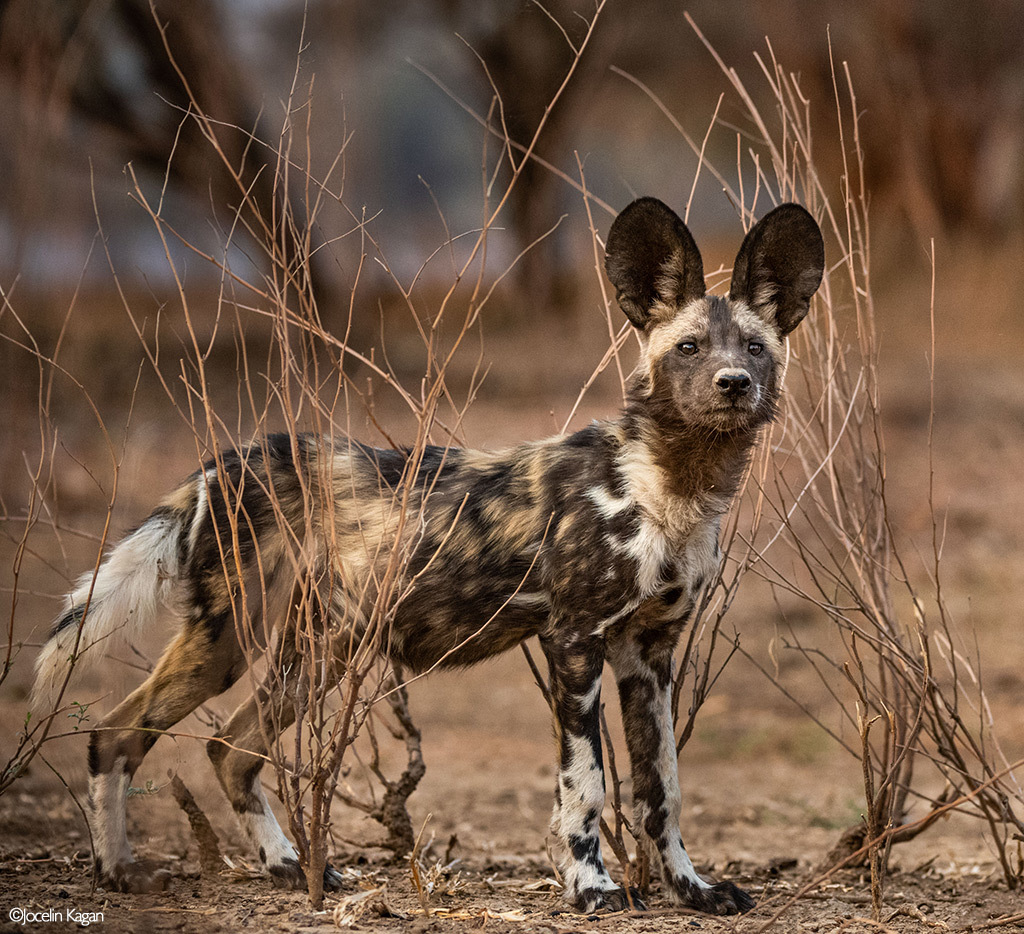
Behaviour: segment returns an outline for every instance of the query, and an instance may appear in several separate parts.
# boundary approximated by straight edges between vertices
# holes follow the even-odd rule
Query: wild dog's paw
[[[286,858],[280,863],[269,865],[267,869],[271,880],[275,888],[302,891],[307,890],[307,881],[305,873],[296,859]],[[328,864],[324,869],[323,884],[325,891],[337,891],[342,888],[343,878],[341,874]]]
[[[617,887],[606,889],[592,887],[583,890],[570,900],[575,908],[583,914],[591,914],[598,911],[616,912],[630,909],[640,911],[646,910],[646,905],[642,900],[637,889],[630,887],[628,893],[625,888]]]
[[[285,858],[280,863],[268,864],[267,869],[271,882],[275,888],[290,890],[305,890],[307,886],[306,876],[297,859]]]
[[[97,862],[95,872],[98,885],[109,890],[132,894],[149,894],[163,892],[169,887],[171,872],[167,869],[149,861],[120,862],[110,869]]]
[[[725,881],[711,885],[708,889],[691,885],[684,899],[689,906],[709,914],[724,915],[744,913],[752,909],[757,904],[751,896],[731,882]]]

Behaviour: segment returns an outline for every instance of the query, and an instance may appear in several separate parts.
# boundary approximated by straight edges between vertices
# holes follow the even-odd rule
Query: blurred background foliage
[[[324,325],[416,386],[427,364],[411,311],[380,259],[405,286],[416,280],[415,314],[429,320],[453,280],[465,233],[481,227],[487,188],[502,193],[510,172],[493,129],[503,122],[514,142],[528,144],[595,13],[590,0],[205,0],[24,0],[0,0],[0,287],[0,393],[6,412],[0,431],[0,469],[9,488],[23,489],[24,453],[40,442],[41,425],[77,458],[96,443],[95,419],[133,419],[133,447],[172,445],[168,428],[188,405],[177,358],[192,359],[180,310],[187,299],[193,324],[206,322],[210,381],[243,437],[253,426],[240,401],[239,348],[260,356],[269,344],[267,318],[232,307],[254,299],[223,288],[221,270],[184,244],[191,244],[251,283],[268,274],[263,244],[246,236],[238,186],[188,110],[189,93],[215,123],[217,142],[266,217],[287,197],[300,216],[310,190],[300,169],[283,183],[277,156],[287,115],[297,128],[291,156],[332,191],[313,223],[312,287]],[[856,91],[871,208],[874,287],[883,294],[887,346],[921,347],[927,339],[928,240],[938,238],[939,286],[949,297],[938,311],[939,347],[957,353],[1016,333],[1024,282],[1024,5],[1014,1],[778,0],[755,4],[695,0],[686,8],[670,0],[608,0],[577,71],[548,119],[535,153],[578,185],[582,166],[597,228],[603,236],[614,212],[638,194],[654,194],[681,211],[690,197],[699,162],[673,120],[700,146],[707,133],[707,159],[750,196],[757,186],[747,148],[758,148],[756,129],[687,14],[770,114],[776,109],[756,55],[797,74],[812,117],[815,165],[838,189],[845,171],[835,101],[850,110],[842,64],[847,61]],[[593,325],[598,300],[589,223],[580,191],[538,162],[526,166],[488,241],[486,278],[498,278],[528,246],[482,318],[488,334],[449,375],[461,387],[475,386],[477,367],[489,370],[481,399],[528,400],[538,412],[574,395],[605,349],[606,327]],[[693,192],[692,223],[710,272],[730,260],[742,232],[739,212],[706,169]],[[483,408],[474,417],[469,443],[489,445],[560,429],[563,416],[514,425]],[[156,379],[124,307],[162,353],[169,380]],[[137,198],[133,178],[180,238],[165,245]],[[95,492],[88,471],[58,471],[58,487],[81,473],[72,501],[85,503]],[[611,378],[598,384],[592,414],[618,404]],[[58,357],[72,380],[38,364],[26,344]],[[976,296],[983,291],[988,312],[981,325]],[[945,371],[950,392],[959,398],[954,371]],[[375,439],[373,425],[347,428]],[[177,294],[172,262],[189,297]],[[971,315],[946,312],[968,301]]]
[[[594,4],[577,0],[552,0],[545,4],[491,0],[158,0],[154,6],[182,72],[209,116],[275,142],[298,58],[303,83],[314,77],[311,163],[324,172],[348,135],[343,199],[351,213],[373,216],[394,265],[414,271],[422,260],[424,235],[440,240],[439,205],[453,233],[480,223],[482,130],[454,98],[484,116],[497,89],[511,136],[525,144],[565,73]],[[100,218],[120,276],[159,282],[168,269],[149,221],[126,199],[125,163],[157,187],[168,172],[167,214],[189,239],[215,249],[239,196],[194,124],[182,119],[188,98],[163,46],[148,0],[5,0],[0,7],[0,163],[5,181],[0,199],[0,271],[8,284],[19,273],[28,292],[79,279]],[[747,79],[758,77],[752,51],[766,52],[765,37],[815,105],[817,161],[827,167],[840,165],[830,55],[850,61],[860,107],[875,221],[921,241],[950,232],[991,239],[1017,233],[1024,216],[1024,5],[1010,0],[910,0],[896,5],[884,0],[773,0],[759,5],[693,0],[687,10],[720,54]],[[578,152],[591,190],[618,209],[637,191],[685,202],[696,163],[666,119],[613,65],[645,83],[699,141],[726,82],[673,0],[611,0],[577,76],[553,112],[538,154],[575,178]],[[580,202],[578,194],[547,170],[533,163],[507,210],[508,257],[537,239]],[[568,234],[552,235],[525,258],[516,277],[536,304],[567,296]],[[726,100],[709,143],[713,162],[735,165],[737,109]],[[352,259],[343,247],[323,253],[320,289],[347,288],[345,267]],[[698,203],[705,228],[730,224],[729,205],[709,182]],[[263,202],[272,197],[266,150],[254,145],[244,161]],[[325,241],[351,227],[351,217],[319,217]],[[239,165],[248,139],[236,131],[221,138]],[[107,266],[94,258],[88,269],[102,277]]]

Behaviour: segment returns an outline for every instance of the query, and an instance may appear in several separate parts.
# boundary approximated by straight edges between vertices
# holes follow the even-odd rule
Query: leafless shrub
[[[921,833],[956,800],[959,810],[983,821],[1010,889],[1022,884],[1024,865],[1011,851],[1024,826],[1018,816],[1024,797],[999,747],[982,683],[980,665],[950,613],[943,591],[942,523],[932,500],[932,468],[926,481],[933,528],[930,559],[920,571],[910,566],[895,530],[888,492],[870,262],[870,231],[857,102],[846,63],[834,69],[836,129],[845,152],[842,179],[824,178],[813,160],[811,106],[796,75],[785,70],[772,54],[756,57],[766,83],[773,113],[763,114],[750,91],[709,45],[753,127],[753,138],[737,136],[739,188],[727,184],[724,172],[713,169],[748,227],[755,214],[782,200],[799,200],[821,218],[831,260],[807,325],[791,342],[787,400],[752,467],[743,496],[745,507],[734,511],[724,535],[727,558],[682,651],[676,687],[680,749],[689,737],[694,717],[723,663],[713,663],[716,648],[738,649],[739,642],[724,638],[720,626],[739,582],[749,571],[822,613],[838,640],[832,648],[808,642],[790,628],[780,643],[810,665],[835,703],[839,720],[854,730],[855,742],[801,704],[861,765],[865,803],[864,822],[844,835],[843,845],[828,858],[833,864],[862,848],[871,872],[873,906],[878,919],[890,846]],[[777,671],[740,649],[780,689],[792,696]],[[688,682],[692,698],[684,718],[680,706]],[[931,791],[936,773],[945,787],[937,794]],[[749,173],[754,177],[753,192],[743,188]]]
[[[345,208],[345,152],[320,176],[312,169],[309,150],[313,81],[303,85],[298,69],[285,105],[284,129],[273,143],[210,117],[165,42],[167,56],[190,100],[182,118],[198,131],[237,190],[234,223],[225,232],[220,257],[203,252],[172,228],[163,211],[163,190],[154,192],[127,167],[130,195],[152,221],[174,280],[185,339],[179,360],[162,350],[166,336],[138,315],[124,289],[124,311],[169,402],[192,437],[197,464],[210,463],[228,503],[228,527],[218,531],[225,582],[237,581],[232,605],[236,632],[249,664],[248,680],[259,705],[259,725],[314,905],[321,905],[334,799],[360,807],[385,825],[396,855],[409,851],[414,843],[406,802],[424,772],[418,732],[409,710],[403,674],[382,661],[393,614],[416,582],[408,567],[423,525],[409,494],[428,445],[440,434],[442,446],[460,440],[462,420],[481,380],[478,363],[462,402],[448,381],[449,369],[507,270],[496,275],[487,265],[488,242],[497,219],[519,182],[547,120],[580,61],[604,2],[598,4],[562,83],[521,154],[508,145],[483,156],[482,223],[456,246],[453,235],[434,253],[449,256],[452,281],[440,294],[423,288],[420,274],[407,286],[394,271],[367,218]],[[284,429],[293,439],[302,431],[327,448],[362,418],[377,426],[387,445],[392,439],[375,418],[375,399],[385,391],[403,401],[415,426],[403,478],[390,502],[381,502],[395,531],[369,563],[376,568],[362,594],[342,594],[332,569],[341,566],[333,539],[313,561],[308,544],[334,527],[334,477],[303,485],[303,527],[294,528],[268,482],[259,492],[271,501],[284,555],[255,555],[262,570],[255,582],[234,573],[239,541],[250,518],[228,472],[225,453]],[[417,391],[406,389],[386,358],[358,351],[323,326],[313,279],[314,232],[322,211],[338,207],[349,215],[349,237],[358,239],[360,260],[349,282],[349,319],[360,304],[363,265],[371,261],[383,270],[422,342],[424,369]],[[214,319],[198,305],[186,284],[179,251],[181,247],[216,269],[222,283]],[[237,348],[238,395],[234,407],[225,405],[210,365],[211,351],[231,339]],[[4,777],[12,781],[42,745],[60,709],[61,698],[42,726],[28,729]],[[407,764],[400,777],[391,780],[381,767],[378,744],[382,729],[406,744]],[[263,255],[255,259],[256,275],[244,275],[228,261],[235,236],[244,229]],[[349,783],[357,737],[369,741],[368,795],[354,794]],[[273,166],[272,197],[257,197],[245,159],[254,147],[260,150],[260,163]],[[277,607],[268,569],[272,560],[289,569],[296,586]],[[24,340],[43,374],[57,363],[32,347],[27,327]],[[255,360],[247,337],[255,328],[266,334],[260,358]],[[46,444],[31,489],[42,494],[41,476],[51,462]],[[338,612],[344,596],[360,607],[357,613]],[[284,610],[288,623],[274,632],[276,610]],[[29,514],[35,522],[43,509],[41,495]],[[491,116],[500,121],[501,100],[496,98]],[[294,733],[286,741],[281,734],[294,721]]]
[[[399,780],[389,780],[380,769],[375,729],[368,730],[373,751],[369,769],[385,790],[381,803],[362,807],[389,827],[389,842],[398,853],[409,849],[413,841],[405,801],[424,773],[418,732],[410,716],[401,677],[380,661],[394,612],[415,582],[407,570],[421,524],[409,496],[426,447],[438,429],[454,441],[468,402],[456,406],[447,379],[448,368],[464,338],[471,332],[490,296],[484,261],[489,233],[529,154],[517,161],[506,149],[497,161],[512,164],[511,179],[494,203],[485,195],[484,220],[439,307],[424,317],[414,286],[405,288],[389,267],[385,253],[361,218],[353,217],[353,227],[400,294],[423,342],[426,364],[418,398],[404,389],[390,370],[362,355],[360,363],[408,404],[417,427],[404,474],[389,508],[395,529],[389,555],[371,555],[373,566],[384,569],[355,601],[369,607],[358,627],[354,618],[338,620],[337,593],[329,571],[310,566],[304,543],[316,536],[316,528],[333,528],[334,497],[307,492],[305,534],[289,532],[283,511],[278,519],[283,537],[289,539],[297,587],[294,629],[281,636],[267,661],[264,685],[253,682],[253,690],[284,696],[292,711],[270,703],[262,713],[267,746],[314,904],[321,904],[332,800],[336,795],[358,805],[359,800],[338,786],[354,738],[373,721],[375,706],[385,698],[408,750],[408,766]],[[255,201],[247,204],[248,215],[257,217],[269,269],[262,283],[247,286],[272,324],[275,380],[259,405],[250,392],[250,421],[259,426],[282,423],[293,436],[303,429],[328,443],[335,430],[352,422],[350,406],[358,390],[345,368],[351,348],[321,327],[310,271],[309,237],[292,235],[289,242],[300,245],[297,254],[278,251],[280,229],[308,230],[327,194],[341,203],[343,191],[329,191],[330,179],[314,180],[309,166],[297,164],[295,127],[289,119],[277,150],[278,174],[282,181],[278,216],[264,217]],[[213,438],[231,437],[203,379],[203,348],[195,342],[189,418],[207,448]],[[255,659],[263,645],[273,645],[271,632],[253,632],[249,607],[264,605],[267,593],[241,593],[235,627]],[[305,191],[313,193],[299,215],[287,197],[289,175],[296,172],[310,180]],[[459,322],[447,322],[456,312],[455,289],[468,275],[476,278]],[[164,236],[167,232],[158,209],[135,183],[135,195]],[[192,101],[192,114],[219,152],[218,131]],[[294,717],[296,728],[287,754],[277,730]],[[288,113],[308,111],[312,101],[298,102],[292,97]],[[255,377],[243,358],[243,383],[251,388]],[[232,519],[232,538],[247,518],[239,512]],[[214,454],[222,484],[228,482],[220,455]],[[328,570],[337,560],[329,553],[319,559]],[[454,421],[443,423],[440,407],[447,406]],[[358,280],[352,283],[351,308],[356,306]],[[190,320],[187,298],[181,294],[186,320]],[[330,477],[317,487],[332,490]],[[295,664],[288,665],[289,649],[295,652]],[[223,266],[226,281],[233,275]]]

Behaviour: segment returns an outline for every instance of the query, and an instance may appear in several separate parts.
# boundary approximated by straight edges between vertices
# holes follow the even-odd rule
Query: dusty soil
[[[467,672],[432,676],[411,686],[412,712],[424,735],[427,776],[409,804],[415,826],[425,825],[423,866],[453,863],[425,903],[418,898],[408,863],[390,863],[379,826],[340,805],[335,812],[333,863],[344,870],[347,887],[315,914],[302,894],[281,893],[257,876],[196,740],[163,738],[134,781],[160,789],[129,801],[130,834],[141,855],[166,861],[173,868],[173,889],[164,896],[124,896],[92,888],[87,830],[79,807],[84,794],[84,735],[55,741],[0,801],[0,930],[63,930],[75,924],[40,920],[19,926],[11,911],[102,912],[101,931],[307,931],[332,929],[341,900],[375,888],[351,929],[369,931],[645,932],[760,930],[782,908],[775,930],[789,932],[1024,931],[1024,895],[1006,889],[981,825],[957,815],[895,850],[880,923],[871,921],[870,887],[862,870],[843,871],[796,897],[844,828],[860,815],[859,767],[742,659],[733,662],[703,712],[681,762],[684,836],[700,870],[733,879],[759,899],[757,909],[737,922],[668,908],[655,886],[648,913],[578,915],[562,908],[545,844],[553,783],[553,747],[546,709],[521,655],[515,653]],[[972,288],[988,281],[984,267],[972,279],[950,269],[939,314],[935,500],[943,513],[946,598],[960,621],[975,630],[997,731],[1011,760],[1024,754],[1024,655],[1020,608],[1024,585],[1024,493],[1019,466],[1024,459],[1024,383],[1019,362],[1024,316],[1008,291],[968,322],[960,312]],[[927,476],[927,309],[918,290],[899,281],[888,289],[895,308],[913,299],[920,310],[883,329],[890,479],[900,533],[927,548],[931,523],[922,492]],[[466,433],[478,445],[492,445],[548,433],[572,403],[590,357],[566,380],[551,379],[553,333],[510,336],[520,356],[498,360],[492,382],[468,417]],[[16,639],[26,644],[0,697],[2,753],[23,722],[30,662],[65,580],[88,564],[92,542],[68,533],[57,539],[39,534],[17,584]],[[188,443],[155,404],[151,412],[141,406],[124,460],[115,528],[127,529],[191,463]],[[181,775],[212,822],[233,867],[204,878],[186,820],[165,786],[169,769]],[[67,525],[98,534],[106,500],[81,472],[69,469],[59,482]],[[15,513],[24,470],[14,432],[32,432],[35,398],[12,384],[7,389],[24,407],[13,407],[4,454],[6,512]],[[777,621],[773,604],[754,591],[736,606],[734,618],[749,651],[764,659]],[[101,454],[83,442],[82,412],[60,412],[72,452],[86,461]],[[614,393],[598,389],[577,420],[615,409]],[[795,670],[792,675],[810,703],[828,703],[821,688]],[[2,548],[6,590],[18,531],[10,522]],[[99,697],[131,673],[110,670],[94,686]],[[194,717],[181,725],[182,732],[206,733]],[[605,849],[613,876],[621,871]]]

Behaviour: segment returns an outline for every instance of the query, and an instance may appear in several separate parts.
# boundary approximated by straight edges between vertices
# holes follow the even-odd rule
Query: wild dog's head
[[[823,276],[824,250],[819,226],[805,209],[795,204],[783,204],[769,213],[749,231],[737,255],[728,297],[706,295],[702,258],[688,228],[672,210],[655,198],[641,198],[628,205],[615,220],[607,238],[606,269],[624,313],[641,334],[644,350],[632,390],[633,398],[677,417],[689,426],[727,432],[755,428],[771,419],[777,403],[785,338],[803,319]]]

